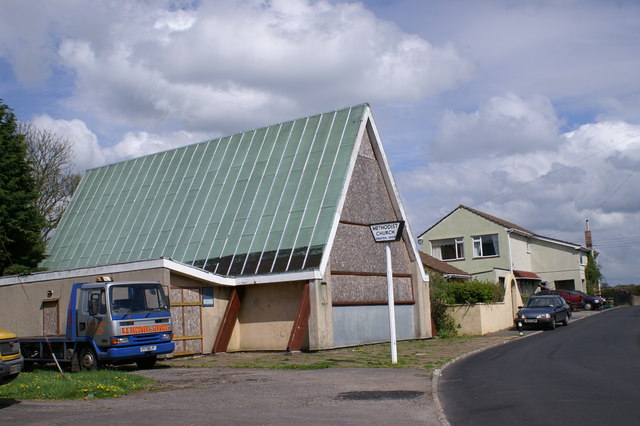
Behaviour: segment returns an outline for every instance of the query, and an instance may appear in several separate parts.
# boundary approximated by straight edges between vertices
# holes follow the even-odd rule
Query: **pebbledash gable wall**
[[[365,131],[358,154],[330,259],[334,333],[334,345],[339,346],[347,345],[355,340],[361,343],[376,341],[385,341],[389,340],[387,298],[386,263],[384,245],[374,242],[368,225],[387,221],[402,220],[389,189],[390,183],[386,181],[377,158],[381,153],[375,151],[368,132]],[[419,262],[409,254],[411,246],[404,235],[401,241],[391,244],[394,290],[397,331],[398,338],[403,339],[425,334],[430,316],[429,303],[422,305],[424,293],[428,291],[418,268]]]

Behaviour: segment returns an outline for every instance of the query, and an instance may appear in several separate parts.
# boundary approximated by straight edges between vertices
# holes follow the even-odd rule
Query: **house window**
[[[482,257],[499,256],[498,234],[494,234],[492,235],[487,235],[477,236],[473,237],[473,257]]]
[[[449,239],[444,240],[432,241],[432,250],[433,256],[441,260],[457,260],[464,259],[464,249],[463,238],[462,237]]]

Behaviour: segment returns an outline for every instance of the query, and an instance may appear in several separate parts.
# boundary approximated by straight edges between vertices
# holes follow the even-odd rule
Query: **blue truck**
[[[99,277],[96,282],[74,283],[72,287],[67,312],[66,335],[21,337],[20,344],[25,364],[57,362],[71,364],[71,371],[86,370],[93,370],[104,364],[115,364],[136,363],[140,369],[153,368],[158,356],[173,352],[172,325],[169,302],[160,282],[123,281],[118,283],[109,277]]]

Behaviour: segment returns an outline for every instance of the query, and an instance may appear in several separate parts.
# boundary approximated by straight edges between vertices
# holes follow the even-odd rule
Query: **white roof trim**
[[[94,275],[101,275],[142,270],[163,268],[201,280],[213,285],[230,286],[235,286],[309,280],[322,279],[322,276],[318,270],[314,270],[233,278],[217,275],[198,268],[169,259],[162,258],[160,259],[137,261],[100,266],[54,271],[39,272],[22,276],[13,276],[0,278],[0,287],[11,285],[43,281],[64,279]]]
[[[570,247],[577,250],[587,250],[587,249],[578,244],[571,243],[558,240],[548,237],[538,236],[540,235],[534,235],[532,238],[547,242],[549,242],[568,247]]]
[[[531,238],[535,236],[534,235],[530,233],[526,232],[513,228],[505,228],[507,232],[508,233],[512,233],[520,235]]]
[[[385,153],[383,149],[380,137],[375,124],[371,110],[367,108],[364,121],[365,127],[368,122],[373,133],[372,147],[375,151],[384,178],[388,188],[393,192],[392,203],[399,215],[405,222],[405,226],[403,232],[403,237],[410,247],[409,253],[414,255],[412,260],[420,264],[419,270],[422,275],[423,281],[429,282],[429,277],[422,265],[414,239],[409,224],[408,218],[403,207],[400,195],[396,185]]]
[[[506,232],[522,235],[534,239],[538,240],[552,243],[582,251],[589,251],[588,249],[578,244],[563,241],[535,234],[529,234],[513,228],[506,228]]]
[[[344,206],[349,187],[362,141],[363,134],[366,128],[366,123],[370,115],[370,107],[366,105],[361,123],[356,136],[356,140],[353,148],[340,198],[338,204],[333,222],[328,238],[327,248],[325,247],[319,268],[320,273],[324,275],[330,259],[330,256]],[[352,110],[351,108],[350,115]]]
[[[470,274],[444,274],[442,275],[446,278],[470,278],[473,276]]]

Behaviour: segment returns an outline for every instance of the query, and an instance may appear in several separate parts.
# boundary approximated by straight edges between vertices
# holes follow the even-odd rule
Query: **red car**
[[[536,295],[560,295],[569,305],[572,310],[578,308],[583,308],[585,303],[583,298],[577,294],[564,290],[542,290]]]

